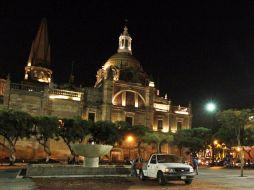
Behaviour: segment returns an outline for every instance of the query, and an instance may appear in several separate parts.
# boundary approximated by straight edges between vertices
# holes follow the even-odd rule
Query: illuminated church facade
[[[173,132],[183,129],[191,128],[192,119],[191,104],[185,107],[173,105],[166,95],[163,97],[159,95],[159,89],[156,88],[154,81],[149,80],[147,73],[143,70],[142,66],[138,60],[132,55],[132,40],[127,27],[124,27],[124,31],[120,34],[118,48],[117,52],[108,59],[97,72],[95,85],[93,87],[75,88],[61,88],[52,82],[53,71],[51,69],[50,46],[48,39],[47,22],[43,19],[35,39],[32,44],[32,46],[25,71],[24,81],[18,84],[11,82],[10,78],[0,80],[0,95],[2,98],[2,106],[12,109],[28,112],[33,115],[44,115],[55,116],[62,118],[80,117],[85,120],[99,121],[102,120],[109,120],[113,122],[120,121],[126,121],[132,125],[143,125],[154,131]],[[66,157],[68,154],[64,145],[53,145],[57,149],[61,149],[56,152],[57,157]],[[35,143],[28,146],[34,147]],[[23,146],[21,142],[17,146]]]

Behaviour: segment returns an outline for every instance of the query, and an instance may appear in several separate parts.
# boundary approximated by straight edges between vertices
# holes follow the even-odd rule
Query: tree
[[[72,156],[73,156],[72,161],[74,161],[76,156],[77,156],[73,150],[71,146],[71,143],[79,142],[83,142],[82,141],[86,135],[89,135],[89,129],[91,125],[92,124],[88,121],[82,120],[78,118],[74,118],[76,119],[66,119],[60,120],[59,135],[64,141],[68,147],[70,151]]]
[[[51,156],[51,152],[50,148],[48,144],[48,140],[51,138],[57,137],[58,135],[59,126],[58,119],[55,117],[41,116],[43,117],[36,117],[35,120],[35,129],[34,133],[37,140],[43,147],[47,155],[46,160],[46,162],[48,162]]]
[[[15,154],[16,151],[15,146],[18,139],[27,138],[31,137],[31,132],[33,125],[33,118],[27,113],[19,111],[9,110],[0,110],[0,134],[8,143],[8,145],[3,144],[5,143],[0,142],[0,145],[8,149],[10,153],[9,159],[10,161],[10,165],[13,165],[16,159]]]
[[[217,117],[218,121],[222,127],[228,128],[234,132],[234,137],[236,138],[238,146],[241,146],[241,134],[243,133],[244,127],[245,126],[249,123],[250,123],[249,117],[250,117],[252,112],[251,111],[250,109],[238,110],[229,109],[222,112],[218,113]]]
[[[231,138],[235,138],[234,137],[237,139],[237,143],[240,148],[241,144],[241,140],[244,129],[245,126],[250,123],[250,116],[252,116],[252,112],[250,109],[236,110],[230,109],[219,113],[217,117],[218,118],[218,122],[222,125],[221,126],[229,129],[233,131],[234,132],[234,136]],[[243,155],[242,148],[240,153],[241,163],[241,177],[243,177]]]
[[[118,138],[118,142],[120,145],[123,138],[124,140],[124,138],[127,134],[132,133],[131,130],[132,132],[132,127],[128,122],[124,121],[119,121],[115,122],[115,125],[117,129],[119,135]]]
[[[106,144],[113,145],[119,140],[120,134],[118,133],[117,126],[113,123],[110,121],[97,121],[97,122],[93,124],[94,125],[90,128],[90,132],[95,143],[100,144]]]
[[[189,148],[191,152],[198,152],[205,149],[210,141],[211,135],[211,129],[200,127],[201,128],[185,129],[177,131],[174,135],[174,143],[179,149],[180,154],[181,156],[182,148],[184,147]]]
[[[157,149],[157,153],[160,153],[161,151],[161,145],[164,143],[169,143],[173,142],[173,137],[170,133],[166,133],[155,131],[148,131],[150,132],[146,132],[144,137],[143,138],[144,142],[151,143],[155,143],[157,148],[155,149]]]
[[[220,142],[223,142],[230,148],[237,144],[237,139],[235,138],[231,138],[235,135],[233,130],[228,129],[230,128],[220,127],[222,128],[219,128],[217,132],[213,135],[213,138],[216,139],[220,140]]]
[[[246,128],[244,131],[243,138],[243,145],[250,146],[254,145],[254,128],[252,127],[248,127],[250,128]]]
[[[137,125],[133,126],[131,131],[137,138],[137,145],[138,153],[138,157],[141,158],[141,144],[144,142],[146,133],[148,132],[148,128],[142,125]]]
[[[254,129],[253,127],[249,127],[244,130],[243,139],[243,143],[241,144],[248,146],[249,147],[246,147],[243,146],[242,149],[243,147],[243,151],[247,153],[249,157],[251,162],[253,162],[254,158],[252,157],[251,152],[253,149],[253,147],[250,147],[249,146],[253,146],[254,144]]]
[[[173,144],[177,146],[179,150],[180,154],[181,157],[182,150],[184,147],[188,147],[190,146],[190,142],[192,142],[192,138],[191,131],[190,129],[182,129],[184,130],[179,130],[173,135],[174,137]]]
[[[144,142],[144,138],[147,131],[148,133],[148,128],[142,125],[136,125],[132,126],[127,122],[123,121],[120,121],[116,122],[117,129],[119,130],[119,134],[120,134],[119,140],[123,139],[125,136],[132,135],[136,137],[137,141],[138,156],[140,159],[141,155],[141,143]]]
[[[191,149],[193,152],[197,152],[205,150],[210,143],[212,135],[212,130],[207,128],[201,127],[197,128],[193,128],[191,129],[192,133],[193,143]]]

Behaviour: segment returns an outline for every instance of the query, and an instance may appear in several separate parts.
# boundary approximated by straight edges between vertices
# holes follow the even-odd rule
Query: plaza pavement
[[[34,183],[31,179],[27,178],[16,178],[20,171],[20,168],[12,167],[14,168],[7,168],[6,166],[2,167],[0,165],[0,190],[35,190],[37,189]]]
[[[240,177],[240,169],[226,169],[218,167],[214,167],[212,168],[201,168],[198,175],[195,178],[192,185],[188,186],[183,184],[182,182],[174,183],[170,183],[165,186],[158,186],[156,180],[151,180],[143,182],[139,182],[136,178],[131,178],[132,184],[128,188],[128,190],[180,190],[184,189],[203,190],[211,190],[215,189],[217,190],[221,189],[238,190],[250,190],[254,189],[254,169],[248,169],[244,170],[244,177]],[[37,187],[31,178],[16,178],[19,172],[19,168],[7,167],[0,167],[0,190],[34,190],[38,189]],[[110,189],[114,190],[114,188]]]
[[[211,182],[219,184],[222,186],[227,187],[231,187],[232,189],[241,190],[253,190],[254,188],[254,169],[244,169],[244,177],[240,177],[240,168],[229,169],[225,169],[221,167],[213,167],[209,168],[202,168],[198,176],[196,176],[196,180],[198,180],[206,182]]]

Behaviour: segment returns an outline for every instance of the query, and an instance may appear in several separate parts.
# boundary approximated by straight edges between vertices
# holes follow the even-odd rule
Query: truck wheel
[[[192,180],[185,180],[185,184],[189,184],[188,185],[192,183]]]
[[[159,185],[165,185],[166,184],[166,180],[162,172],[160,172],[157,174],[157,178]]]
[[[139,173],[139,178],[142,182],[143,181],[145,180],[145,176],[144,175],[143,170],[140,170]]]

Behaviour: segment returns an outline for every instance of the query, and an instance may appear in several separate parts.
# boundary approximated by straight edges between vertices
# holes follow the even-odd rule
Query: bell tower
[[[32,45],[30,53],[28,60],[27,65],[25,68],[25,80],[32,81],[37,81],[43,83],[50,83],[52,78],[52,71],[50,68],[50,62],[51,64],[50,55],[50,45],[48,41],[47,21],[44,17],[41,22],[40,26],[35,39],[32,43]]]

